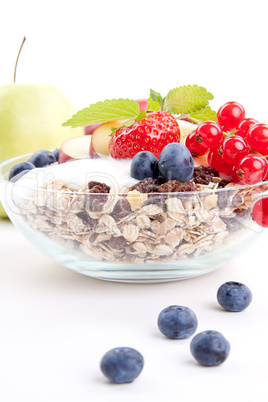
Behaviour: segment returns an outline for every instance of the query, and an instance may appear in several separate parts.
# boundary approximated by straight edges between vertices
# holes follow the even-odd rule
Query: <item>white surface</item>
[[[24,35],[27,39],[19,61],[17,76],[17,83],[49,82],[62,88],[73,102],[76,109],[84,108],[90,104],[107,98],[130,97],[134,99],[148,96],[150,87],[160,92],[165,96],[169,90],[177,86],[191,84],[203,85],[214,94],[216,100],[211,103],[217,107],[226,101],[233,100],[243,103],[249,116],[265,121],[267,117],[267,106],[266,95],[268,91],[267,68],[266,64],[267,24],[266,2],[262,0],[227,0],[220,2],[213,0],[164,0],[137,0],[133,1],[117,0],[78,0],[74,1],[50,0],[41,3],[34,0],[10,0],[4,1],[1,7],[0,42],[0,84],[12,83],[14,66],[18,50]]]
[[[245,250],[244,256],[224,268],[209,275],[188,281],[153,285],[131,285],[102,282],[81,276],[55,264],[32,247],[11,225],[0,222],[0,398],[3,402],[66,402],[184,401],[267,401],[268,349],[267,237],[252,250]],[[247,1],[237,0],[216,1],[142,0],[58,1],[10,0],[1,4],[0,45],[0,84],[11,84],[17,51],[25,34],[27,38],[19,63],[17,74],[17,83],[49,82],[62,88],[70,98],[77,110],[99,100],[120,97],[140,98],[148,96],[150,87],[164,95],[172,88],[180,85],[195,84],[204,86],[216,96],[211,106],[216,109],[223,103],[230,100],[241,102],[245,106],[247,115],[267,123],[267,98],[268,88],[266,56],[267,40],[267,15],[264,0]],[[232,349],[229,359],[218,368],[204,368],[197,365],[189,354],[189,341],[170,341],[163,338],[156,328],[156,318],[161,309],[173,303],[183,304],[192,308],[199,318],[199,331],[211,328],[221,331],[230,341]],[[137,348],[145,357],[145,367],[140,377],[132,384],[117,386],[109,384],[99,372],[99,360],[107,350],[117,345],[128,345]],[[237,314],[225,313],[218,308],[215,299],[217,288],[227,280],[237,280],[246,283],[252,289],[254,300],[245,312]]]
[[[6,402],[26,402],[142,401],[180,400],[189,402],[238,400],[263,402],[267,400],[268,351],[267,346],[268,329],[267,252],[268,233],[240,258],[211,274],[190,280],[161,284],[121,284],[96,280],[80,275],[58,265],[36,250],[10,223],[1,221],[0,226],[1,249],[0,254],[0,315],[1,319],[0,342],[0,400]],[[156,322],[160,310],[172,304],[180,304],[192,308],[197,315],[199,324],[197,332],[208,329],[221,331],[231,344],[231,355],[222,365],[214,368],[206,368],[197,364],[191,356],[189,348],[190,340],[168,340],[158,330]],[[99,367],[100,360],[105,352],[116,346],[128,346],[136,348],[143,354],[145,361],[144,371],[132,384],[116,385],[109,383],[101,373]],[[248,285],[253,294],[252,304],[243,313],[225,313],[217,304],[216,293],[219,286],[227,280],[240,281]]]

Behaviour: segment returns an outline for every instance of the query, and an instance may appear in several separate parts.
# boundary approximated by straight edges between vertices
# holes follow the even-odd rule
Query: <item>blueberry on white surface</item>
[[[36,167],[43,167],[51,164],[55,162],[56,162],[56,158],[53,152],[46,150],[37,150],[28,160],[28,162],[30,162]]]
[[[187,182],[192,179],[194,171],[194,161],[191,153],[186,146],[182,144],[173,142],[169,144],[164,147],[160,155],[158,164],[160,172],[163,177],[166,181],[173,180],[177,180],[182,183]]]
[[[131,382],[138,377],[142,370],[144,365],[144,361],[143,357],[140,352],[135,349],[128,347],[117,347],[105,353],[101,360],[100,367],[103,374],[111,381],[118,384],[127,383]]]
[[[230,344],[220,332],[215,331],[211,330],[207,330],[199,333],[193,338],[190,344],[190,349],[193,356],[201,365],[206,366],[217,366],[224,362],[227,358],[230,352]]]
[[[230,281],[225,283],[220,286],[217,292],[217,299],[219,304],[226,310],[232,312],[239,312],[244,310],[248,307],[252,300],[252,294],[249,288],[245,285],[238,282]]]
[[[14,177],[23,172],[25,172],[25,173],[30,170],[34,169],[35,167],[33,164],[28,161],[24,162],[20,162],[14,165],[11,169],[9,173],[9,180],[13,179]]]
[[[160,331],[169,338],[176,339],[185,339],[189,337],[196,331],[197,325],[197,319],[195,313],[189,308],[184,306],[176,305],[171,305],[160,312],[157,323]]]
[[[131,161],[130,176],[138,180],[142,180],[146,178],[157,178],[159,175],[158,164],[158,160],[155,155],[151,152],[147,151],[141,151],[136,154]]]

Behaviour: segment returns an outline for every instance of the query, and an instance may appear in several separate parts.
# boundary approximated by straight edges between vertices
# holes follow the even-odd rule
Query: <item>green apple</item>
[[[51,149],[60,148],[62,142],[71,137],[83,135],[84,133],[83,128],[77,128],[63,127],[62,123],[76,112],[75,111],[68,97],[56,86],[49,84],[17,84],[0,85],[0,161],[26,153],[33,152],[39,149]],[[0,208],[0,217],[6,216]]]

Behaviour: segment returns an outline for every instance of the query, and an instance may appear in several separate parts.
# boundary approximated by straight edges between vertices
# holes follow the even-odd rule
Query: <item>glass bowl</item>
[[[86,190],[74,191],[64,186],[62,182],[56,180],[46,188],[24,187],[18,182],[8,182],[8,174],[14,164],[28,159],[30,155],[24,155],[0,163],[0,187],[1,201],[10,219],[28,240],[52,259],[64,266],[82,274],[99,279],[124,282],[164,282],[185,279],[208,273],[222,266],[239,254],[258,237],[263,229],[253,221],[251,214],[252,208],[257,200],[268,195],[268,181],[252,185],[235,185],[231,183],[223,188],[217,188],[217,180],[197,191],[146,194],[134,191],[123,194],[103,193],[90,193]]]

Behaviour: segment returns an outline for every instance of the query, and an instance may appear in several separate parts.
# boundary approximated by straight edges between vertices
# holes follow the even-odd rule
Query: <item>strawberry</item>
[[[113,134],[108,146],[111,157],[118,159],[133,158],[139,151],[151,151],[158,159],[162,150],[168,143],[175,142],[180,142],[180,128],[175,118],[170,113],[160,111],[152,113],[128,127],[122,127]]]

